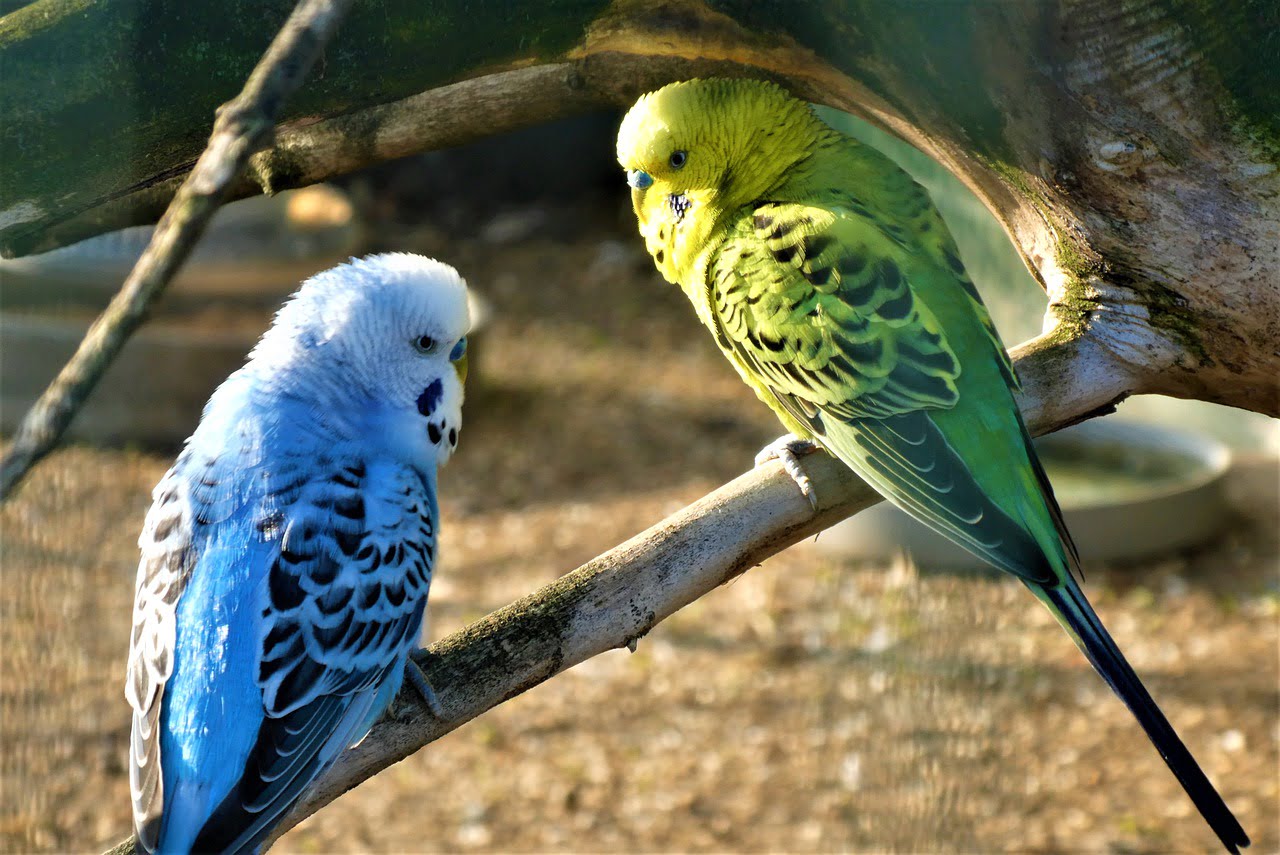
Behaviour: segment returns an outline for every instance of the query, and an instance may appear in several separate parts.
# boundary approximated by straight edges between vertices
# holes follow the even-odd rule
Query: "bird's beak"
[[[647,188],[653,184],[653,179],[651,175],[643,170],[636,169],[627,171],[627,183],[634,190],[642,190]]]
[[[454,368],[460,382],[465,385],[468,372],[469,358],[469,352],[465,352],[460,358],[452,362]]]
[[[642,201],[645,194],[645,190],[632,189],[631,194],[633,209],[636,215],[638,221],[642,226],[645,222],[645,218],[643,210]]]

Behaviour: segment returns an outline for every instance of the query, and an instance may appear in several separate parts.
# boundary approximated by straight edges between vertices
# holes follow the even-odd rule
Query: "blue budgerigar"
[[[137,839],[148,852],[252,852],[338,754],[364,736],[392,702],[406,676],[433,702],[429,685],[408,657],[418,641],[438,540],[436,472],[456,448],[460,426],[468,319],[466,285],[449,265],[409,254],[385,254],[354,261],[314,276],[286,303],[245,364],[213,394],[196,431],[158,487],[143,530],[126,693],[133,710],[130,779]]]

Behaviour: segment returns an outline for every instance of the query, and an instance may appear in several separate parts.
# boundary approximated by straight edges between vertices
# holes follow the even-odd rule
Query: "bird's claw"
[[[755,456],[755,465],[759,466],[775,458],[782,463],[784,469],[808,500],[815,511],[819,510],[816,494],[812,482],[801,466],[798,458],[818,451],[818,446],[810,440],[803,439],[793,434],[786,434],[764,448]]]
[[[437,695],[423,671],[410,657],[405,664],[405,679],[415,690],[432,716],[442,721],[447,720]]]

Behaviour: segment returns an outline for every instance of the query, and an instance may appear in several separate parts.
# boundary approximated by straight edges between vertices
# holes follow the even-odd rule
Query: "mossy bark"
[[[6,81],[0,91],[0,153],[0,192],[6,209],[24,200],[54,219],[189,167],[202,150],[218,106],[234,96],[294,6],[293,0],[218,0],[181,4],[150,0],[39,0],[0,19],[0,64]],[[445,0],[381,0],[356,6],[322,60],[321,72],[284,109],[283,120],[341,114],[401,98],[496,66],[545,61],[577,44],[587,24],[606,6],[605,0],[549,0],[527,5],[495,0],[462,3]]]
[[[1058,338],[1093,337],[1134,392],[1164,392],[1280,414],[1280,212],[1280,6],[1265,0],[1208,4],[1198,0],[1062,0],[1056,3],[901,3],[888,0],[763,0],[564,0],[528,3],[385,0],[360,4],[328,50],[319,79],[291,105],[274,149],[262,153],[234,195],[313,182],[370,163],[604,105],[621,105],[668,80],[710,74],[768,76],[808,99],[862,115],[912,142],[962,177],[1000,218],[1054,303]],[[180,9],[153,1],[42,0],[0,19],[3,124],[0,128],[0,250],[12,255],[47,248],[109,228],[156,217],[203,144],[216,105],[231,95],[291,4],[216,0]]]

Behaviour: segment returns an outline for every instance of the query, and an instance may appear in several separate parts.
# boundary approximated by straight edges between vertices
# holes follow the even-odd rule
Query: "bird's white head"
[[[306,400],[313,417],[339,427],[342,433],[371,433],[393,453],[417,467],[444,464],[457,446],[467,362],[465,337],[470,325],[466,283],[451,266],[425,257],[401,252],[358,258],[309,278],[279,311],[272,326],[254,349],[247,369],[263,383],[295,400]]]

